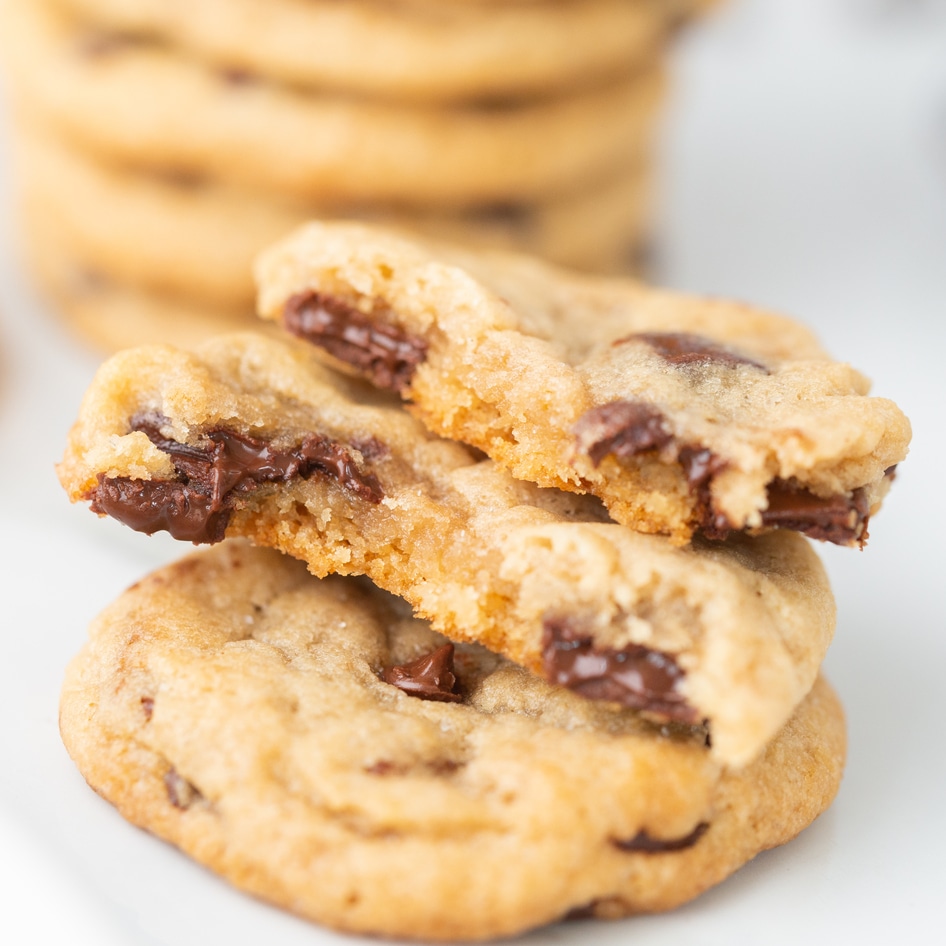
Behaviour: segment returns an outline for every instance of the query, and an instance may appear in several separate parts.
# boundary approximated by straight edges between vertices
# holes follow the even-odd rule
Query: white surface
[[[721,887],[673,914],[609,924],[569,924],[531,934],[522,943],[724,944],[946,941],[940,903],[946,882],[946,764],[941,744],[946,633],[943,604],[946,332],[946,5],[934,0],[746,0],[734,4],[681,48],[677,108],[668,127],[661,269],[663,282],[684,288],[733,295],[793,314],[817,327],[829,348],[873,376],[876,392],[897,399],[914,421],[915,444],[864,552],[826,549],[841,616],[826,668],[848,708],[851,743],[848,771],[836,805],[794,844],[762,856]],[[69,339],[36,301],[17,270],[6,232],[0,245],[0,464],[3,657],[0,683],[0,941],[7,943],[133,944],[328,944],[354,941],[302,923],[234,892],[166,846],[130,827],[84,785],[61,746],[56,725],[58,689],[64,665],[80,645],[90,618],[144,571],[181,553],[172,543],[146,539],[67,504],[52,470],[97,359]]]

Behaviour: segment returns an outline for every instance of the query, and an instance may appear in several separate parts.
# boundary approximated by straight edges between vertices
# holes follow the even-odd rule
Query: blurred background
[[[942,547],[946,325],[946,3],[941,0],[729,0],[698,17],[675,4],[651,38],[617,48],[615,62],[627,63],[650,47],[666,65],[667,88],[601,151],[586,143],[565,171],[547,166],[543,187],[495,172],[496,187],[453,203],[385,195],[348,197],[365,216],[414,213],[435,229],[455,226],[500,242],[577,251],[589,245],[605,206],[613,247],[570,261],[590,269],[645,268],[649,279],[679,289],[735,297],[791,315],[814,327],[830,352],[873,377],[875,393],[895,399],[914,422],[914,445],[863,552],[821,548],[839,601],[839,627],[825,667],[848,709],[851,745],[848,772],[835,806],[794,843],[759,858],[721,887],[673,914],[603,925],[568,924],[525,937],[526,943],[783,943],[937,938],[944,874],[940,850],[946,839],[946,766],[939,744],[946,643]],[[182,173],[155,175],[98,113],[75,108],[81,90],[52,68],[26,115],[48,114],[43,130],[24,136],[23,62],[40,63],[41,42],[9,26],[23,0],[0,0],[0,43],[10,105],[0,136],[0,399],[2,572],[6,612],[0,704],[8,724],[0,730],[0,882],[7,893],[0,929],[4,941],[149,944],[246,943],[349,943],[240,896],[164,846],[128,827],[83,784],[57,739],[56,708],[63,666],[82,643],[89,619],[146,570],[181,554],[171,542],[140,537],[67,504],[53,471],[83,392],[104,350],[156,329],[200,334],[206,311],[246,319],[247,285],[186,268],[193,245],[228,274],[249,251],[247,241],[326,198],[294,198],[296,184],[272,173],[264,185],[265,151],[223,187]],[[518,77],[520,99],[586,96],[612,82],[634,101],[644,74],[635,67],[581,80],[597,57],[576,55],[571,74],[558,76],[555,97],[524,90],[553,80]],[[93,0],[25,0],[27,8],[83,13]],[[221,82],[258,97],[249,65]],[[91,44],[93,61],[102,67],[117,52]],[[129,186],[147,172],[148,198]],[[397,99],[418,95],[403,76]],[[42,224],[26,230],[20,208]],[[510,132],[507,154],[525,145]]]

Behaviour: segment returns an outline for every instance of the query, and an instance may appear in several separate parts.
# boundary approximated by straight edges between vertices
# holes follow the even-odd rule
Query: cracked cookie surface
[[[528,258],[499,253],[478,253],[416,241],[382,229],[343,223],[312,223],[264,254],[257,266],[260,314],[310,342],[331,364],[398,392],[432,431],[477,446],[523,480],[599,495],[614,518],[640,531],[666,533],[682,544],[695,533],[719,539],[734,531],[787,528],[842,545],[863,545],[869,517],[878,509],[911,438],[909,422],[891,400],[868,396],[869,381],[848,365],[829,360],[808,330],[793,321],[743,305],[654,289],[633,281],[582,277]],[[412,358],[393,374],[371,351],[372,335],[397,339]]]
[[[709,723],[714,753],[731,764],[745,764],[761,750],[812,686],[834,629],[835,607],[822,565],[804,538],[790,532],[679,548],[663,537],[638,533],[609,520],[598,500],[517,480],[466,448],[431,434],[393,399],[321,365],[310,345],[246,333],[214,339],[189,354],[159,345],[119,353],[101,367],[85,398],[58,473],[70,496],[145,533],[164,530],[187,542],[211,543],[241,535],[304,560],[314,574],[366,574],[387,591],[400,595],[451,640],[476,642],[592,699],[616,700],[666,719]]]
[[[707,748],[701,729],[653,726],[632,711],[580,699],[477,647],[459,645],[452,658],[458,701],[422,699],[382,679],[392,667],[408,668],[444,646],[444,640],[363,579],[314,579],[294,560],[235,541],[201,552],[148,576],[128,590],[93,623],[87,644],[67,670],[59,720],[65,744],[87,781],[130,821],[171,842],[240,888],[320,922],[344,930],[425,939],[476,939],[513,934],[575,913],[612,917],[673,907],[718,882],[760,851],[790,839],[827,807],[838,788],[846,748],[842,712],[830,687],[821,680],[755,762],[740,771],[727,770]]]

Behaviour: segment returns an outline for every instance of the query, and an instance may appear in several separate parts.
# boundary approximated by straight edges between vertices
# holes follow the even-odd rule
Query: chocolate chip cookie
[[[543,96],[578,86],[593,84],[634,69],[657,54],[681,4],[664,0],[554,0],[538,3],[477,4],[423,0],[394,4],[372,0],[303,0],[191,0],[185,3],[156,0],[54,0],[57,4],[114,33],[159,39],[228,70],[238,70],[296,85],[391,99],[441,102]]]
[[[580,694],[641,709],[659,719],[709,725],[714,755],[731,764],[747,764],[779,729],[813,684],[834,628],[834,604],[822,566],[806,540],[791,532],[681,548],[662,537],[638,533],[611,521],[597,499],[516,480],[461,445],[433,436],[392,398],[322,367],[311,345],[247,334],[215,339],[189,354],[158,346],[119,353],[101,367],[84,401],[58,473],[71,498],[147,534],[165,529],[178,539],[205,544],[240,535],[303,559],[314,574],[363,574],[402,597],[450,639],[477,642]]]
[[[633,165],[648,153],[665,80],[658,69],[545,101],[462,107],[413,106],[295,90],[266,79],[217,69],[138,38],[93,34],[48,6],[27,0],[8,0],[0,10],[0,39],[15,107],[70,141],[104,157],[146,167],[172,168],[183,175],[236,182],[294,199],[399,203],[454,208],[496,202],[538,202]]]
[[[278,199],[249,189],[153,171],[143,172],[101,162],[34,128],[20,128],[14,146],[20,200],[31,219],[49,222],[58,244],[89,266],[131,285],[159,294],[182,296],[210,307],[237,307],[253,312],[255,293],[251,269],[256,254],[306,221],[329,214],[368,219],[443,238],[463,239],[472,245],[516,248],[564,263],[601,272],[629,269],[633,249],[641,244],[648,219],[649,183],[644,169],[638,166],[586,189],[540,204],[506,204],[446,214],[421,208],[321,206]]]
[[[839,783],[846,749],[842,711],[830,687],[821,680],[751,766],[731,771],[708,749],[701,728],[653,726],[633,711],[580,699],[475,646],[451,646],[362,579],[313,579],[300,564],[272,552],[230,542],[154,573],[131,588],[93,623],[88,643],[67,671],[59,720],[65,745],[90,785],[132,822],[171,842],[242,889],[338,930],[454,941],[504,936],[572,915],[614,917],[676,906],[718,882],[760,851],[791,839],[831,803]]]
[[[697,534],[716,540],[735,532],[787,528],[842,545],[864,545],[869,516],[876,512],[909,445],[910,424],[892,401],[868,396],[868,380],[848,365],[831,361],[801,324],[743,305],[657,290],[632,281],[586,279],[527,258],[436,246],[360,225],[312,223],[267,252],[258,264],[259,312],[310,343],[329,362],[402,396],[432,431],[476,446],[524,480],[599,495],[615,519],[642,531],[668,534],[680,543]]]

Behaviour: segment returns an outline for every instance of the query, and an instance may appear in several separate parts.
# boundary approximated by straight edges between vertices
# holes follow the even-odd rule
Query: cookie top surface
[[[596,82],[633,69],[656,54],[678,11],[665,1],[596,0],[531,4],[488,4],[416,2],[393,4],[371,0],[340,3],[329,0],[200,0],[186,3],[151,0],[53,0],[58,5],[103,29],[169,42],[219,66],[314,89],[363,94],[387,99],[449,102],[544,95]]]
[[[109,159],[140,167],[157,167],[252,186],[295,199],[319,200],[338,208],[361,202],[387,202],[441,208],[548,199],[633,164],[648,151],[665,80],[657,68],[555,99],[459,107],[399,104],[335,94],[298,91],[275,82],[218,69],[155,44],[119,37],[89,37],[81,25],[51,8],[24,0],[8,0],[0,10],[0,41],[15,106],[77,146]]]
[[[342,223],[312,223],[264,254],[257,266],[260,313],[310,341],[332,364],[399,391],[430,429],[478,447],[525,480],[598,494],[615,518],[639,530],[669,534],[682,543],[697,531],[715,539],[733,531],[788,527],[840,544],[864,544],[868,516],[878,509],[894,468],[907,455],[910,423],[890,400],[867,396],[868,380],[848,365],[829,360],[809,331],[793,321],[743,305],[654,289],[633,281],[585,278],[521,256],[475,252],[425,243],[381,229]],[[357,343],[338,344],[350,325],[352,338],[378,332],[399,337],[417,351],[399,375],[379,373]]]
[[[490,461],[479,459],[461,445],[433,436],[392,398],[323,367],[309,345],[247,334],[217,338],[189,354],[161,346],[123,352],[103,364],[86,396],[58,473],[71,497],[146,533],[164,529],[180,539],[207,544],[238,534],[304,559],[314,573],[366,574],[385,589],[402,596],[438,630],[459,641],[475,641],[591,698],[616,700],[668,719],[709,722],[714,752],[731,763],[747,763],[772,737],[813,683],[834,629],[834,604],[821,562],[803,538],[790,532],[679,549],[664,537],[640,534],[610,521],[596,499],[516,481]]]
[[[88,644],[68,669],[61,702],[61,729],[66,746],[89,783],[132,821],[171,841],[238,886],[321,922],[347,930],[424,938],[473,939],[514,933],[582,909],[610,916],[674,906],[720,880],[760,850],[790,839],[831,802],[840,778],[845,748],[841,710],[827,685],[821,681],[756,762],[740,772],[727,771],[706,748],[701,731],[652,727],[633,712],[582,700],[477,647],[458,646],[453,659],[458,701],[421,700],[383,679],[396,666],[409,665],[443,647],[443,640],[361,579],[313,579],[298,562],[235,542],[193,556],[139,581],[93,623]]]

